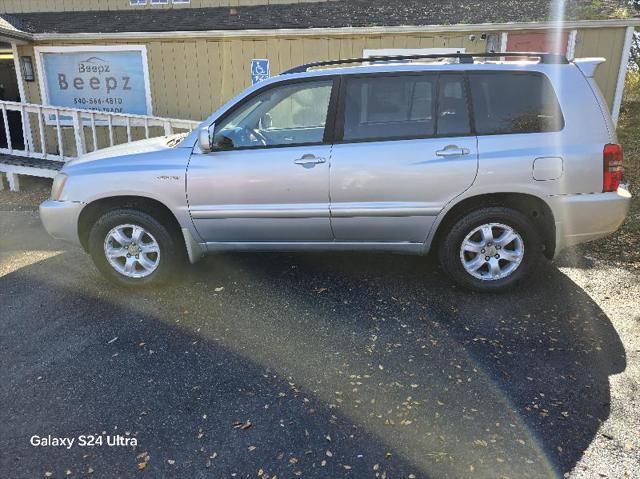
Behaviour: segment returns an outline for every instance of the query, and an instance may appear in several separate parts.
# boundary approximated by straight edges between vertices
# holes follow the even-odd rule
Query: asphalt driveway
[[[595,259],[569,254],[560,264],[548,265],[526,286],[502,296],[468,294],[449,285],[428,259],[390,255],[306,254],[224,255],[210,258],[189,269],[184,278],[170,287],[135,293],[107,285],[80,249],[52,240],[42,230],[36,212],[0,212],[0,477],[23,478],[45,477],[324,478],[556,477],[570,472],[575,477],[638,477],[640,450],[640,284],[638,274]],[[122,436],[128,444],[61,447],[30,445],[34,437]]]

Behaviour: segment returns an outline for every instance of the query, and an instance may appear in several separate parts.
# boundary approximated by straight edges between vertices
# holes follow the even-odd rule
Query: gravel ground
[[[470,294],[449,285],[429,259],[388,255],[225,255],[212,257],[189,269],[173,286],[133,293],[106,285],[82,250],[50,239],[39,224],[36,205],[49,195],[50,180],[24,179],[22,194],[0,191],[0,419],[0,477],[207,477],[418,478],[507,477],[640,478],[640,224],[638,188],[627,224],[612,237],[565,252],[555,264],[545,264],[526,286],[500,296]],[[93,434],[135,438],[138,445],[58,448],[29,446],[30,436],[75,436]],[[625,145],[628,181],[640,185],[638,103],[623,110],[621,139]]]
[[[574,477],[638,477],[640,356],[638,273],[569,251],[557,265],[546,265],[526,286],[502,296],[468,294],[447,284],[428,259],[387,255],[226,255],[213,257],[189,269],[183,279],[172,286],[134,293],[107,285],[81,250],[48,238],[33,211],[0,211],[0,362],[0,423],[0,477],[135,477],[143,468],[150,477],[281,477],[343,478]],[[68,437],[92,434],[135,438],[138,445],[58,448],[30,446],[30,437],[50,435]]]
[[[0,211],[36,211],[39,204],[49,197],[52,181],[51,179],[24,176],[20,176],[20,181],[21,191],[18,193],[10,191],[5,178],[0,178],[0,181],[4,181],[4,187],[0,192]]]
[[[626,370],[610,377],[611,409],[609,418],[603,422],[597,434],[574,469],[570,477],[579,478],[607,477],[612,478],[640,478],[640,276],[638,272],[610,265],[607,261],[595,260],[582,261],[582,266],[577,266],[566,260],[559,269],[570,278],[601,307],[603,311],[610,319],[623,344],[626,356]]]

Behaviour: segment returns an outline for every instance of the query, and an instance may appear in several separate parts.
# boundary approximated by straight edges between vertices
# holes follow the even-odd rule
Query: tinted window
[[[463,75],[455,74],[440,75],[439,86],[438,103],[437,132],[438,136],[456,136],[467,135],[471,133],[469,118],[469,112],[466,89]]]
[[[478,134],[493,134],[526,133],[558,131],[563,128],[564,122],[558,101],[554,91],[548,79],[540,74],[529,74],[502,72],[498,73],[473,73],[469,75],[473,100],[476,130]]]
[[[268,146],[280,146],[321,143],[323,141],[333,82],[329,81],[305,82],[271,88],[259,94],[241,106],[216,125],[215,144],[225,149]]]
[[[353,78],[346,81],[344,125],[344,141],[372,139],[386,139],[416,137],[433,135],[435,131],[435,106],[436,76],[424,76],[410,75],[399,77],[385,77]]]

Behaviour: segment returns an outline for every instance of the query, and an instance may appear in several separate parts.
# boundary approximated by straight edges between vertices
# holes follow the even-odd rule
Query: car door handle
[[[447,145],[444,149],[436,151],[436,155],[441,157],[445,157],[462,156],[470,154],[470,150],[467,148],[462,148],[455,145]]]
[[[300,158],[294,161],[295,164],[305,166],[310,166],[318,164],[325,163],[326,159],[321,157],[317,157],[312,154],[305,154]]]

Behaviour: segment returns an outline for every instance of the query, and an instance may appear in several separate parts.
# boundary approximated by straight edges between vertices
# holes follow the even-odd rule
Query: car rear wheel
[[[509,208],[499,207],[487,207],[469,213],[457,220],[448,232],[439,246],[439,258],[442,269],[457,283],[466,288],[481,292],[500,292],[513,286],[531,273],[541,259],[542,247],[540,237],[531,221],[521,212]]]
[[[122,286],[140,286],[167,281],[182,262],[177,240],[163,224],[150,215],[139,210],[126,208],[109,211],[100,217],[91,230],[89,238],[89,250],[95,265],[110,281]]]

